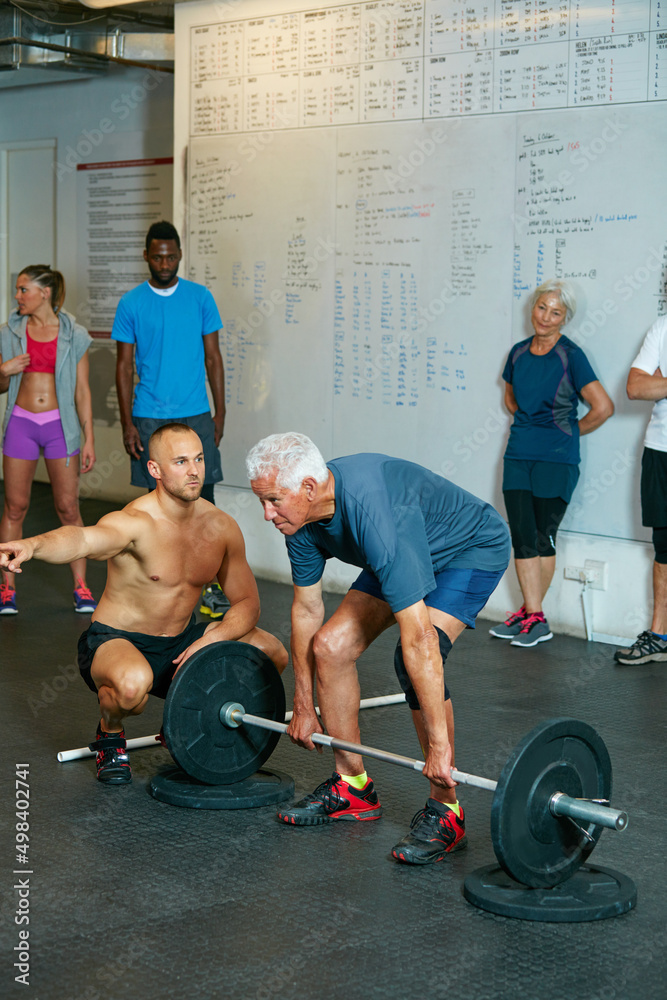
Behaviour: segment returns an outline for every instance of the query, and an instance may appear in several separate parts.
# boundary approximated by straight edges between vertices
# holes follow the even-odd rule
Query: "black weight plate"
[[[248,713],[283,722],[285,714],[285,694],[280,676],[272,661],[256,647],[236,641],[227,641],[212,644],[197,651],[176,674],[167,694],[163,718],[163,731],[166,743],[175,761],[188,775],[211,785],[235,784],[257,771],[269,757],[280,738],[280,734],[253,726],[227,727],[220,721],[220,709],[228,702],[240,702]]]
[[[609,755],[602,739],[589,724],[569,718],[559,718],[539,724],[517,746],[503,768],[494,797],[491,812],[491,833],[496,856],[503,869],[518,882],[537,888],[548,888],[568,879],[586,859],[596,844],[604,828],[591,824],[584,827],[592,840],[587,839],[580,828],[568,818],[552,816],[548,801],[557,790],[576,798],[610,799],[612,775]]]
[[[252,808],[268,805],[273,805],[292,797],[294,793],[294,781],[288,774],[263,768],[241,781],[226,785],[216,785],[204,784],[189,776],[178,766],[164,769],[153,777],[150,784],[151,794],[157,799],[172,805],[189,808],[230,810]]]
[[[468,875],[464,882],[463,894],[470,903],[490,912],[504,916],[528,920],[554,922],[576,922],[597,920],[623,914],[636,905],[637,892],[635,884],[626,876],[608,868],[590,864],[580,868],[568,879],[551,888],[530,888],[515,881],[498,865],[487,866]]]

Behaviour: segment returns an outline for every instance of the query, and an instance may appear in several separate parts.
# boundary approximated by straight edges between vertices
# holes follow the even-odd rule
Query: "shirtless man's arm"
[[[22,563],[34,558],[54,564],[64,564],[80,558],[107,560],[129,547],[136,538],[137,520],[121,511],[116,511],[102,517],[95,526],[65,526],[43,534],[23,539],[0,543],[0,567],[20,574]]]
[[[246,559],[244,540],[240,529],[234,520],[224,515],[226,523],[224,527],[226,543],[225,552],[221,566],[216,575],[219,583],[230,602],[230,607],[221,621],[209,625],[203,636],[191,644],[174,662],[180,668],[186,660],[198,650],[214,642],[234,640],[246,642],[256,646],[268,655],[281,673],[288,661],[288,654],[280,641],[268,632],[256,627],[260,613],[260,603],[256,581]]]
[[[243,536],[237,524],[233,519],[223,515],[224,521],[222,528],[225,533],[225,552],[222,563],[216,575],[221,587],[230,602],[230,607],[220,622],[212,623],[201,638],[192,643],[175,661],[179,666],[190,656],[199,649],[214,642],[233,640],[248,641],[244,638],[254,629],[259,619],[260,605],[257,585],[246,559]]]

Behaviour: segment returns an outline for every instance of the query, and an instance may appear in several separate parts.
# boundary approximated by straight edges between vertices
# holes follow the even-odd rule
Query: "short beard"
[[[200,498],[203,487],[203,483],[199,483],[199,491],[195,494],[185,487],[179,487],[166,490],[169,495],[175,498],[188,502],[194,502]]]
[[[167,287],[174,279],[178,273],[178,268],[169,273],[169,277],[165,279],[161,274],[149,266],[149,270],[153,281],[158,285]]]

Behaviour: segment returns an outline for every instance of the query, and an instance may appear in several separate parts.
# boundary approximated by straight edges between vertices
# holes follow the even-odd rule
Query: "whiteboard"
[[[224,358],[228,415],[223,451],[225,483],[247,486],[243,460],[250,447],[264,434],[300,427],[328,450],[332,442],[333,387],[331,322],[335,272],[335,204],[330,197],[335,188],[335,134],[323,132],[308,135],[270,133],[260,155],[244,157],[244,138],[194,140],[190,150],[188,252],[188,277],[206,283],[216,297],[224,322],[221,346]]]
[[[663,52],[667,39],[648,3],[627,4],[613,25],[599,5],[580,2],[522,3],[494,3],[404,2],[329,6],[247,3],[226,14],[213,4],[186,5],[176,13],[179,22],[176,139],[187,166],[181,188],[189,276],[213,290],[225,323],[221,344],[226,365],[228,418],[222,450],[226,484],[247,487],[243,457],[261,435],[298,429],[312,436],[327,458],[370,449],[419,461],[504,509],[499,483],[509,420],[502,408],[502,369],[512,343],[530,334],[528,299],[535,285],[552,275],[573,281],[580,306],[567,334],[581,345],[618,408],[613,420],[582,441],[581,479],[563,525],[569,530],[629,539],[648,537],[638,518],[638,465],[648,407],[625,400],[626,374],[649,324],[665,309],[666,221],[662,163],[667,137]]]

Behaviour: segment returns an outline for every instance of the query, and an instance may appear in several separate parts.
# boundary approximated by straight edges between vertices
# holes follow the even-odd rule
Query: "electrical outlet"
[[[564,569],[564,578],[582,583],[587,583],[591,589],[602,590],[607,590],[608,582],[608,563],[596,560],[585,560],[584,566],[569,566]]]
[[[585,577],[588,582],[591,589],[595,589],[605,591],[608,585],[608,565],[606,562],[594,560],[585,560],[584,567]]]

